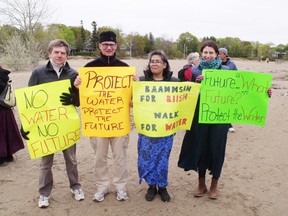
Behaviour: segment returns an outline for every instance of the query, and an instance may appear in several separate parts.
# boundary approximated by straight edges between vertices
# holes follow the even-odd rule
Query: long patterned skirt
[[[148,185],[158,185],[158,187],[165,187],[168,183],[168,169],[169,159],[173,143],[174,135],[163,137],[148,137],[139,133],[138,138],[138,165],[139,183],[141,183],[144,178]]]

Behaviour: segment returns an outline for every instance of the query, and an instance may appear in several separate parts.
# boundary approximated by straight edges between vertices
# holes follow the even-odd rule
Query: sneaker
[[[105,189],[104,191],[97,191],[94,195],[92,199],[94,201],[98,202],[102,202],[104,200],[105,196],[105,195],[109,193],[109,189]]]
[[[85,197],[84,193],[81,188],[79,189],[75,189],[74,192],[71,188],[72,195],[73,193],[74,195],[75,200],[80,201],[85,199]]]
[[[169,202],[170,200],[170,195],[169,195],[167,190],[166,187],[165,187],[160,188],[159,186],[158,194],[160,195],[163,202]]]
[[[38,207],[41,208],[45,208],[49,206],[49,198],[51,197],[45,197],[47,196],[40,195],[38,203]]]
[[[229,130],[229,132],[234,133],[235,131],[236,130],[232,127],[230,127]]]
[[[120,201],[124,201],[128,199],[128,197],[127,193],[125,189],[118,189],[117,192],[117,200]]]
[[[156,185],[150,185],[147,191],[147,193],[145,197],[147,201],[150,201],[154,200],[155,197],[157,193],[157,190]]]

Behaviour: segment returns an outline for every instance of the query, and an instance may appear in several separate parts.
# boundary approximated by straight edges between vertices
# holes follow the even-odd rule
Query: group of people
[[[229,124],[204,124],[198,123],[199,101],[198,101],[191,129],[186,131],[179,157],[178,166],[186,171],[191,170],[197,171],[199,176],[199,186],[193,194],[197,197],[201,197],[208,191],[205,181],[206,171],[209,170],[212,177],[208,197],[215,200],[218,196],[217,184],[220,176],[224,160]],[[118,137],[90,137],[90,143],[95,154],[94,171],[95,175],[96,191],[92,199],[97,202],[102,202],[110,191],[109,181],[109,172],[107,162],[107,157],[109,146],[111,147],[114,163],[113,178],[112,182],[116,190],[116,199],[120,201],[128,200],[127,185],[128,180],[127,157],[127,151],[129,140],[129,134]],[[151,137],[138,133],[138,163],[139,184],[144,179],[148,185],[145,199],[152,202],[158,193],[163,202],[169,202],[171,198],[167,190],[168,180],[168,169],[169,159],[173,143],[174,135],[162,137]],[[32,86],[55,81],[69,79],[72,86],[69,94],[65,93],[59,98],[63,105],[71,105],[79,106],[79,87],[81,83],[81,79],[75,70],[69,66],[67,60],[69,53],[69,45],[63,40],[57,39],[50,42],[48,48],[49,60],[47,64],[34,69],[27,85]],[[228,69],[229,64],[221,58],[221,52],[228,56],[227,50],[219,49],[214,41],[206,41],[201,48],[201,56],[196,52],[188,56],[190,66],[183,69],[189,69],[184,76],[188,81],[199,82],[204,78],[202,74],[202,69]],[[148,63],[143,76],[134,76],[133,81],[176,82],[181,81],[173,76],[167,57],[163,51],[157,49],[149,54]],[[112,31],[101,32],[99,42],[100,56],[83,67],[128,67],[126,63],[116,58],[117,43],[116,34]],[[24,147],[19,135],[11,134],[9,130],[18,131],[12,111],[0,108],[0,120],[12,122],[13,126],[6,132],[0,131],[0,156],[5,160],[18,150]],[[41,157],[40,171],[38,208],[44,208],[49,206],[50,196],[53,186],[53,179],[52,170],[54,154]],[[63,151],[71,192],[77,201],[84,200],[85,196],[78,179],[78,173],[76,157],[76,144]],[[22,129],[21,134],[24,139],[29,139],[29,132]],[[0,82],[0,92],[3,87]],[[2,68],[0,77],[2,80]]]

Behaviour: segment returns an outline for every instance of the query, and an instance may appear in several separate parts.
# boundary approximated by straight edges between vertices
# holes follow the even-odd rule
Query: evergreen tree
[[[99,41],[99,36],[97,32],[97,24],[94,20],[91,25],[92,25],[93,29],[91,39],[91,47],[93,51],[95,51],[97,46],[97,44]]]

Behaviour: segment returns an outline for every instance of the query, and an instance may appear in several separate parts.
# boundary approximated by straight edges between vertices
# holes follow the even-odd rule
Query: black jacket
[[[154,81],[152,72],[148,70],[144,70],[143,73],[144,71],[144,76],[140,76],[139,79],[141,81]],[[169,72],[169,73],[162,75],[164,76],[163,81],[172,81],[176,82],[174,81],[178,82],[180,80],[178,79],[177,78],[172,76],[173,74],[173,72]]]
[[[6,70],[2,68],[0,68],[0,92],[1,94],[4,90],[6,86],[9,79],[9,77],[10,71]],[[2,107],[0,104],[0,110],[3,109],[8,109],[10,108]]]
[[[35,85],[47,83],[55,81],[62,80],[70,79],[72,87],[75,79],[78,74],[77,71],[71,68],[70,67],[67,61],[65,65],[66,66],[64,66],[60,75],[60,78],[54,70],[52,65],[50,61],[47,61],[49,62],[45,65],[40,66],[34,69],[28,83],[28,86],[33,86]]]
[[[78,89],[74,87],[74,82],[78,74],[78,72],[69,66],[68,62],[65,64],[59,77],[58,76],[52,65],[50,61],[47,61],[49,62],[45,65],[40,66],[34,69],[28,83],[28,86],[35,86],[35,85],[47,83],[60,80],[64,80],[69,79],[71,83],[72,88],[77,98],[74,99],[78,102],[74,105],[79,106],[79,91]]]
[[[104,56],[101,52],[100,57],[99,57],[94,60],[87,63],[84,67],[103,67],[120,66],[129,66],[129,65],[122,61],[117,58],[116,59],[116,54],[113,54],[115,55],[110,57]]]
[[[2,93],[5,88],[7,83],[9,79],[9,77],[10,71],[6,70],[2,68],[0,68],[0,93]]]

